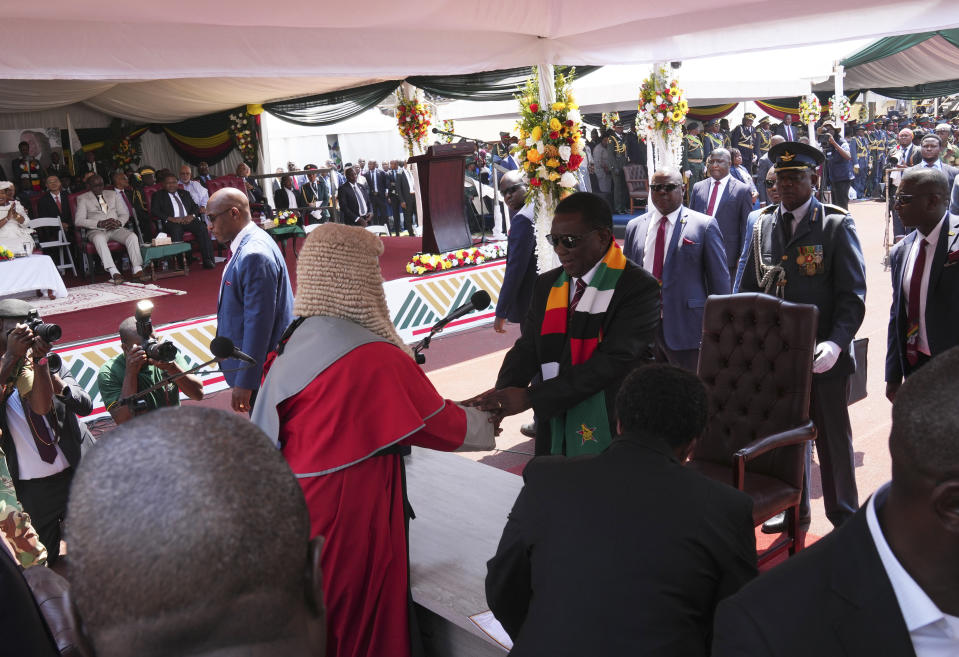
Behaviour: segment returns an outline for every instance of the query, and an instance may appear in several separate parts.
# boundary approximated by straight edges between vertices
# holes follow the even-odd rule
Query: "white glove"
[[[835,364],[841,352],[840,348],[836,343],[829,341],[825,341],[816,346],[815,356],[812,370],[815,375],[829,371]]]

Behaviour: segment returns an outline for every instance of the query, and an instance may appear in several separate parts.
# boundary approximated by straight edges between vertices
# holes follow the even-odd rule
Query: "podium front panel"
[[[439,253],[472,246],[472,240],[465,213],[463,183],[465,171],[464,160],[460,157],[434,159],[430,164],[430,177],[428,193],[429,205],[429,216],[435,247],[427,244],[427,232],[424,230],[424,251]]]

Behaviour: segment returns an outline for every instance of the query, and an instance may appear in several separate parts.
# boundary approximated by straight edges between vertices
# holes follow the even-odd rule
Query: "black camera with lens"
[[[172,362],[178,354],[178,348],[170,341],[159,341],[153,337],[152,314],[153,306],[152,302],[145,300],[138,302],[135,314],[137,333],[142,338],[141,346],[149,359],[161,362]]]
[[[35,336],[39,337],[48,343],[52,343],[60,339],[62,335],[62,330],[60,326],[56,324],[48,323],[43,322],[36,309],[31,309],[23,323],[32,331]]]

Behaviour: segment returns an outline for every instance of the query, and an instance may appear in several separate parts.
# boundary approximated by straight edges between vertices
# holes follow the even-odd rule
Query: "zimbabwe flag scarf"
[[[541,364],[545,379],[557,372],[568,342],[572,366],[576,366],[589,360],[603,338],[602,329],[609,304],[626,264],[626,258],[614,239],[573,313],[568,313],[570,294],[570,276],[563,270],[550,291],[541,329]],[[576,455],[598,453],[604,450],[611,441],[610,424],[607,411],[605,390],[600,390],[559,415],[551,418],[552,454]]]

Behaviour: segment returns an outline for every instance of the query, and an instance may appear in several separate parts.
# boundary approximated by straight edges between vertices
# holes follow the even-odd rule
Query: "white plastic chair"
[[[71,245],[67,240],[60,219],[56,217],[45,217],[28,220],[28,226],[33,229],[44,228],[56,228],[58,231],[58,236],[56,240],[52,241],[39,241],[40,249],[51,248],[57,248],[59,251],[59,264],[57,264],[57,268],[61,275],[67,270],[72,270],[74,277],[77,273],[71,251]]]

